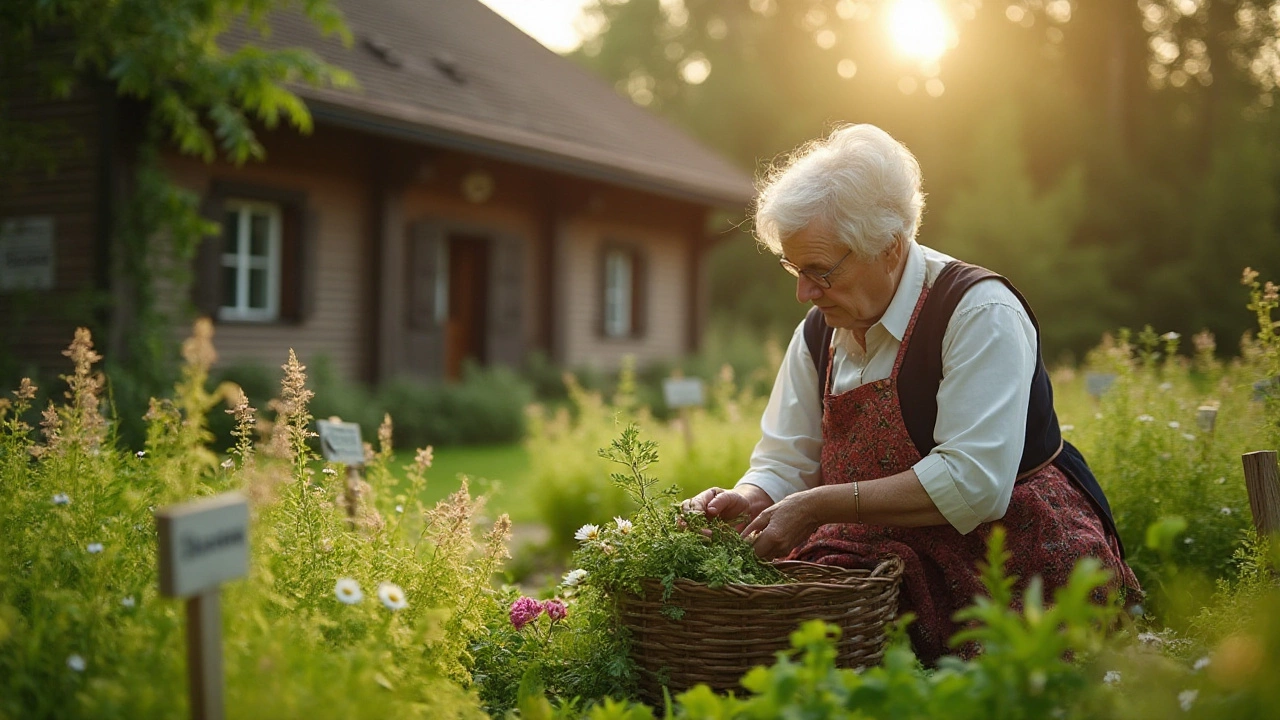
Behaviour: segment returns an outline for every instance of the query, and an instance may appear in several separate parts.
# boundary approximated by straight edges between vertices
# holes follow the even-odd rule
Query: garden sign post
[[[365,453],[359,424],[342,422],[337,416],[317,421],[322,453],[326,461],[344,464],[347,470],[346,479],[346,500],[349,522],[354,526],[358,509],[361,479],[358,471],[365,462]]]
[[[703,381],[697,378],[671,377],[664,380],[663,386],[665,403],[670,408],[678,408],[684,431],[687,448],[692,449],[693,440],[690,417],[688,411],[688,407],[701,406],[704,402],[704,388]]]
[[[1242,458],[1247,489],[1256,530],[1260,536],[1265,537],[1280,535],[1280,472],[1277,467],[1277,453],[1273,451],[1258,451],[1244,454]]]
[[[155,512],[158,533],[160,590],[166,596],[186,599],[188,672],[191,714],[195,720],[220,720],[224,717],[221,639],[220,582],[248,575],[248,504],[244,497],[234,492],[206,499],[159,509]]]

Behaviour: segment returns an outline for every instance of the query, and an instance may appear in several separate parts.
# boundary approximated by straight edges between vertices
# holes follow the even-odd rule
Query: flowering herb
[[[509,613],[510,622],[517,631],[522,630],[525,626],[534,621],[543,613],[543,605],[533,597],[522,596],[512,604]]]

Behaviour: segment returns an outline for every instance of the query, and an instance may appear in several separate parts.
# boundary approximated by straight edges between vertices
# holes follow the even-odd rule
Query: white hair
[[[837,127],[827,138],[804,144],[765,175],[758,193],[755,214],[755,230],[759,241],[777,255],[782,255],[782,241],[816,221],[852,250],[858,260],[866,261],[875,257],[899,237],[914,240],[924,208],[921,172],[917,160],[906,147],[875,125],[861,124]]]

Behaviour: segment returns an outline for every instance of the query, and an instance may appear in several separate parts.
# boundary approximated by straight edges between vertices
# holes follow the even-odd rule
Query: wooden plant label
[[[187,660],[191,715],[196,720],[222,720],[224,716],[221,635],[220,583],[248,575],[249,517],[247,500],[236,492],[156,510],[159,547],[160,590],[164,595],[186,599]]]
[[[213,589],[226,580],[247,576],[248,570],[248,507],[246,499],[237,493],[229,493],[207,499],[158,509],[155,514],[159,533],[160,589],[163,594],[172,597],[185,598]]]
[[[664,398],[668,408],[679,408],[695,406],[700,406],[704,404],[704,382],[698,378],[668,378],[663,381]]]
[[[317,422],[320,438],[321,451],[326,461],[351,466],[364,466],[365,456],[360,427],[357,423],[349,423],[336,420],[320,420]]]

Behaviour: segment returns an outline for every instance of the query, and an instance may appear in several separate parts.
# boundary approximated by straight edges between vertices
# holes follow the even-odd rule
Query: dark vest
[[[954,260],[945,266],[934,283],[918,317],[904,357],[897,384],[900,404],[907,430],[921,456],[927,456],[937,445],[933,436],[937,415],[937,394],[942,378],[942,342],[951,317],[961,298],[976,282],[994,278],[1004,283],[1023,305],[1037,331],[1037,364],[1032,380],[1023,452],[1018,471],[1019,476],[1030,473],[1052,462],[1087,495],[1107,529],[1116,539],[1123,558],[1124,552],[1106,497],[1082,455],[1075,447],[1063,440],[1054,408],[1052,387],[1040,353],[1038,323],[1027,301],[1007,279],[987,269]],[[810,309],[804,324],[804,338],[817,372],[821,408],[833,329],[827,326],[823,314],[815,307]]]

